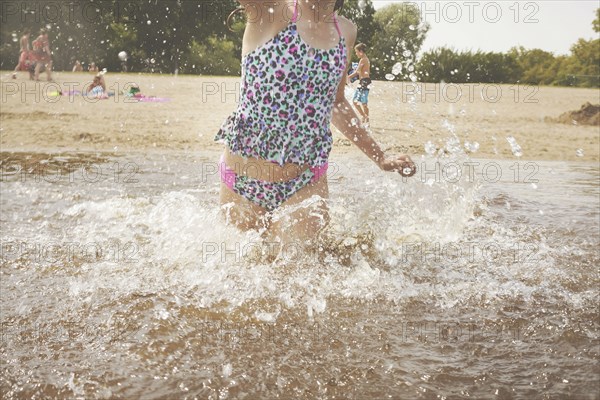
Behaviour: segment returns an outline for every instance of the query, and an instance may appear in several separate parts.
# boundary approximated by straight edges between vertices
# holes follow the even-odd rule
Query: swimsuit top
[[[344,40],[334,15],[334,22],[340,37],[338,45],[330,49],[318,49],[307,44],[299,35],[296,24],[298,12],[296,0],[294,14],[288,26],[267,42],[249,53],[242,58],[241,96],[239,106],[222,124],[214,140],[224,142],[233,153],[248,157],[260,158],[282,165],[289,163],[320,166],[326,163],[332,147],[331,117],[338,86],[345,70],[347,58]]]

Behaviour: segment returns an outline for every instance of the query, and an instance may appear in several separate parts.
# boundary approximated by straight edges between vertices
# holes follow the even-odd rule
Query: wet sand
[[[239,78],[235,77],[111,74],[106,74],[107,86],[118,95],[107,100],[88,100],[79,95],[56,97],[49,95],[55,91],[81,90],[91,79],[91,73],[55,73],[55,83],[27,81],[24,72],[14,81],[6,71],[1,74],[0,143],[3,151],[75,151],[182,150],[186,151],[217,150],[222,147],[212,140],[223,120],[235,109],[239,90]],[[425,155],[425,144],[429,141],[440,149],[454,133],[464,147],[465,142],[479,143],[479,149],[471,155],[480,158],[517,159],[505,137],[513,136],[522,149],[521,159],[563,161],[599,161],[599,127],[557,123],[552,121],[565,111],[579,109],[586,101],[597,102],[598,91],[594,89],[471,84],[450,85],[444,86],[429,84],[420,88],[426,95],[415,95],[419,87],[413,83],[375,81],[370,94],[371,130],[386,151]],[[132,101],[119,93],[128,83],[137,83],[144,95],[167,98],[171,101],[139,103]],[[361,153],[334,127],[334,153]]]

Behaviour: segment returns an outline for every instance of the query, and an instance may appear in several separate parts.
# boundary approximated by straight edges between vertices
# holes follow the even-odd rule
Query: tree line
[[[226,25],[227,16],[240,5],[234,0],[88,0],[81,2],[45,2],[24,0],[17,2],[3,2],[0,17],[0,69],[13,69],[17,62],[19,41],[22,30],[29,27],[34,34],[41,28],[49,29],[55,69],[70,70],[76,59],[88,64],[92,62],[111,71],[119,71],[122,66],[117,54],[125,50],[128,54],[128,69],[135,72],[217,75],[239,75],[242,38],[245,22],[242,12],[233,19],[231,30]],[[409,80],[423,82],[449,82],[514,83],[600,87],[600,39],[590,40],[580,39],[571,48],[571,54],[561,57],[539,49],[512,48],[508,53],[473,51],[459,51],[453,48],[437,48],[418,55],[431,26],[423,20],[417,7],[412,3],[391,4],[376,11],[371,0],[346,0],[340,13],[355,22],[359,29],[357,41],[367,44],[374,79]],[[592,25],[596,32],[600,31],[600,8]]]

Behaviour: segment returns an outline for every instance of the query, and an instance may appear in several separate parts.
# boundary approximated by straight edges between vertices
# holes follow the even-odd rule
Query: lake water
[[[1,358],[0,389],[4,399],[86,398],[201,399],[462,399],[600,399],[598,286],[599,282],[599,168],[595,164],[470,159],[463,155],[416,159],[420,172],[411,180],[380,172],[364,157],[333,153],[329,175],[331,224],[319,251],[304,254],[299,244],[289,244],[280,251],[254,233],[241,233],[223,223],[218,204],[217,153],[0,153],[2,158]]]

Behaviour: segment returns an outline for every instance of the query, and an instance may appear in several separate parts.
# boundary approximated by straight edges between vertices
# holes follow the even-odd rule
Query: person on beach
[[[98,73],[99,71],[98,67],[96,66],[95,62],[91,62],[89,66],[88,71],[94,73]]]
[[[328,188],[327,177],[328,159],[332,146],[331,123],[356,145],[383,171],[398,172],[404,176],[413,176],[417,168],[408,155],[392,157],[385,154],[361,124],[357,124],[358,118],[344,94],[345,85],[339,85],[347,73],[349,61],[348,51],[355,43],[358,28],[349,20],[334,13],[343,6],[343,0],[302,0],[263,3],[250,0],[239,0],[242,6],[230,14],[227,23],[236,12],[246,10],[252,21],[247,24],[242,43],[242,64],[241,101],[236,109],[222,124],[214,139],[226,145],[219,164],[221,178],[220,201],[227,220],[242,230],[256,229],[284,242],[313,239],[328,222]],[[288,226],[273,213],[283,206],[293,211],[286,215],[295,223]],[[316,200],[316,208],[303,207],[306,199]],[[256,18],[257,3],[261,12],[268,13],[268,18]],[[290,21],[285,15],[293,15]]]
[[[92,83],[88,86],[86,94],[89,97],[101,99],[105,99],[109,97],[106,90],[106,85],[103,73],[98,73],[94,78]]]
[[[83,67],[80,61],[78,60],[77,59],[73,67],[72,72],[83,72]]]
[[[34,80],[34,75],[31,69],[33,63],[31,51],[29,42],[31,30],[27,28],[23,31],[23,35],[20,39],[20,48],[19,59],[18,63],[13,72],[12,78],[17,80],[17,71],[29,71],[30,76],[30,80]]]
[[[35,81],[39,81],[39,75],[42,67],[44,67],[46,71],[48,81],[52,81],[51,72],[52,74],[52,54],[50,49],[50,45],[47,32],[45,29],[41,29],[38,37],[32,42],[33,48],[33,52],[36,64],[35,68],[34,77]]]
[[[361,119],[364,124],[369,124],[369,111],[368,104],[369,86],[371,82],[370,75],[370,61],[367,56],[366,53],[367,46],[362,43],[358,43],[354,48],[356,55],[360,59],[356,71],[348,75],[347,80],[348,85],[356,77],[360,78],[359,85],[356,90],[353,99],[354,105],[361,115]]]

